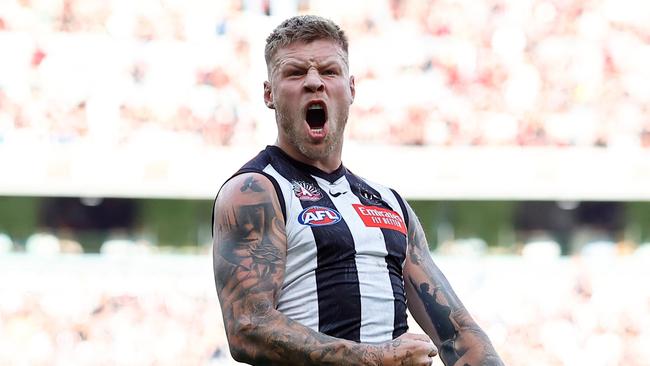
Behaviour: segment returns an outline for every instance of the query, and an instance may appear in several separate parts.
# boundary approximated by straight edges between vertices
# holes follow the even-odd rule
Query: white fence
[[[373,181],[381,182],[396,189],[407,199],[479,199],[624,200],[650,200],[650,149],[552,148],[473,147],[463,148],[434,148],[379,145],[361,145],[350,142],[345,146],[344,163],[352,171]],[[0,195],[86,196],[91,197],[156,197],[213,199],[219,187],[225,180],[259,151],[263,146],[233,148],[207,148],[203,146],[180,145],[174,148],[164,144],[139,148],[97,147],[86,145],[65,146],[24,144],[0,146]]]

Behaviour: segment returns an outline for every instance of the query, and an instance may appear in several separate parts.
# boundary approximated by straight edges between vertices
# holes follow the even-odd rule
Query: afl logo
[[[341,220],[341,216],[336,210],[324,207],[318,206],[313,206],[305,209],[301,212],[298,218],[299,223],[303,225],[314,226],[325,226],[335,224]]]

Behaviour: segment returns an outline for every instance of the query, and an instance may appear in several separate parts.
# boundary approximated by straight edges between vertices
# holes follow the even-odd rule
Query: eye
[[[304,74],[303,70],[299,69],[290,69],[287,73],[288,76],[299,76]]]
[[[336,75],[337,73],[338,72],[334,69],[327,69],[322,73],[325,75]]]

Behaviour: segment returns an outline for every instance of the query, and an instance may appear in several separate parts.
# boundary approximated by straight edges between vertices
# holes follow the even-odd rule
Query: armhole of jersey
[[[285,199],[279,184],[275,178],[271,175],[265,172],[261,171],[253,171],[255,172],[263,175],[269,179],[272,183],[275,189],[278,200],[280,204],[284,222],[286,223],[287,218],[286,215],[286,206]]]
[[[267,173],[259,170],[251,169],[242,169],[233,175],[225,181],[219,190],[213,202],[212,211],[212,235],[214,238],[214,220],[216,200],[221,190],[226,183],[235,177],[242,174],[247,173],[255,173],[263,175],[271,181],[274,187],[280,204],[283,218],[286,223],[286,207],[285,200],[278,182],[274,177]]]
[[[395,196],[399,204],[401,209],[404,216],[405,222],[408,231],[410,219],[409,218],[409,214],[404,201],[400,195],[393,189],[389,189]]]

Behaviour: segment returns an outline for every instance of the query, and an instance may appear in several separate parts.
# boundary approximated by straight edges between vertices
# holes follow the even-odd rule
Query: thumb
[[[438,350],[436,346],[432,343],[431,345],[431,349],[428,355],[429,357],[433,357],[437,355],[438,354]]]

